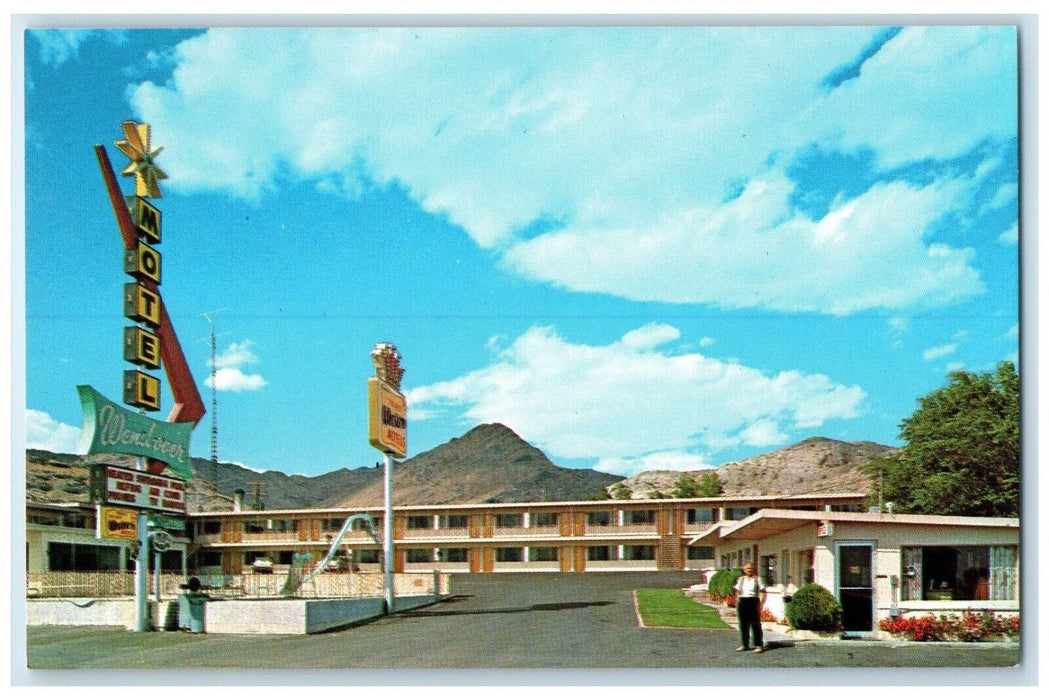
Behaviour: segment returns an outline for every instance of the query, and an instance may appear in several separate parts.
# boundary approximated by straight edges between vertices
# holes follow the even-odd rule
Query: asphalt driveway
[[[85,684],[146,682],[140,673],[95,673],[103,669],[138,669],[153,672],[148,682],[213,684],[394,683],[424,684],[503,683],[508,675],[495,669],[517,670],[513,677],[521,683],[659,684],[669,682],[822,683],[826,682],[915,683],[931,682],[1016,684],[1021,680],[1019,645],[991,644],[897,644],[844,641],[804,643],[776,642],[765,655],[734,652],[738,639],[735,630],[651,629],[638,627],[631,591],[649,587],[679,588],[695,582],[695,573],[661,572],[656,573],[482,574],[452,576],[452,599],[431,606],[389,616],[359,626],[318,635],[226,635],[173,632],[136,633],[114,628],[80,627],[32,627],[25,630],[30,682]],[[895,667],[890,679],[879,673],[856,676],[856,668]],[[311,672],[306,669],[360,669],[347,675]],[[954,667],[947,678],[929,670]],[[176,669],[197,670],[192,676]],[[735,675],[713,675],[731,670]]]

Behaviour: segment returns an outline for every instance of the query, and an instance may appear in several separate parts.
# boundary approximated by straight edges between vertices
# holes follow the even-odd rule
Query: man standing
[[[756,569],[753,563],[748,562],[743,567],[743,575],[737,579],[734,585],[737,599],[737,612],[742,645],[736,651],[746,651],[751,650],[749,637],[753,636],[753,653],[762,653],[764,649],[760,612],[765,602],[766,596],[765,584],[760,577],[756,576]]]

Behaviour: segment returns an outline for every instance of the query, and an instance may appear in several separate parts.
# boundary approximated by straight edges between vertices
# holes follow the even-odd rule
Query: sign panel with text
[[[77,386],[84,415],[84,422],[79,449],[80,454],[96,454],[109,453],[128,454],[152,458],[165,463],[177,474],[186,478],[193,477],[189,451],[191,434],[194,424],[190,422],[171,422],[159,421],[127,409],[107,399],[88,385]]]
[[[95,465],[92,472],[92,492],[99,495],[106,504],[164,512],[182,514],[186,512],[186,480],[108,465]]]
[[[138,516],[137,511],[124,508],[119,508],[99,505],[97,509],[96,528],[96,537],[104,539],[115,539],[138,540],[137,520]]]
[[[407,453],[406,437],[407,421],[407,404],[405,396],[376,377],[370,377],[368,381],[369,421],[369,442],[375,448],[399,458],[405,457]]]

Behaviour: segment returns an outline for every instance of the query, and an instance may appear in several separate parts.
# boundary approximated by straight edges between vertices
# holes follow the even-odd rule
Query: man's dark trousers
[[[741,645],[745,648],[750,648],[750,637],[752,632],[755,647],[763,647],[763,638],[760,617],[759,597],[740,597],[737,602],[737,611],[741,641]]]

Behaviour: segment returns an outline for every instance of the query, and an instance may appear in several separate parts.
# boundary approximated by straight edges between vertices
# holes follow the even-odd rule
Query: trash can
[[[205,594],[197,592],[187,592],[179,595],[179,628],[188,630],[195,633],[201,633],[205,631],[205,602],[207,598]]]
[[[191,577],[185,586],[181,587],[187,591],[179,595],[179,604],[178,608],[180,629],[187,629],[191,632],[200,633],[205,632],[205,603],[208,595],[200,591],[201,587],[200,580],[196,577]]]

